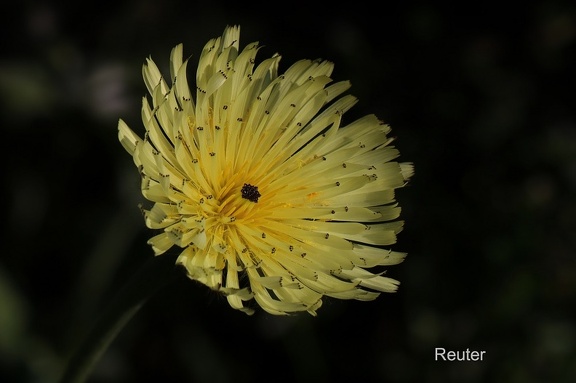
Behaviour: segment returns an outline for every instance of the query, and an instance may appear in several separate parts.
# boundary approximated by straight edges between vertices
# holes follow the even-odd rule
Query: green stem
[[[146,262],[118,293],[116,297],[105,310],[92,329],[76,351],[71,357],[61,378],[59,383],[81,383],[85,381],[100,358],[121,330],[142,306],[148,298],[160,288],[166,285],[176,275],[175,271],[177,267],[175,264],[176,256],[167,254],[151,258]]]

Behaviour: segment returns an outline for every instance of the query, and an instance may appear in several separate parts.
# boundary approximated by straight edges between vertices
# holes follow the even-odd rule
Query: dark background
[[[517,7],[481,2],[432,5],[427,2],[381,2],[377,7],[358,2],[313,7],[312,3],[242,3],[134,0],[105,3],[76,2],[68,4],[21,1],[4,8],[0,39],[0,108],[2,168],[2,217],[0,273],[0,382],[55,382],[71,347],[128,277],[153,254],[145,242],[149,235],[136,204],[142,201],[136,168],[117,140],[117,121],[120,117],[141,134],[140,101],[146,90],[140,76],[143,59],[150,54],[167,74],[170,49],[182,41],[194,68],[201,49],[209,39],[220,35],[227,24],[241,24],[241,47],[255,40],[263,44],[259,59],[282,53],[281,71],[300,58],[324,58],[336,62],[335,80],[350,79],[359,102],[347,115],[350,120],[372,112],[391,125],[404,161],[414,161],[417,171],[409,186],[397,191],[406,225],[393,249],[410,253],[406,261],[387,272],[402,282],[399,293],[383,295],[374,302],[325,300],[318,316],[273,317],[260,311],[250,317],[229,308],[225,299],[182,277],[157,293],[131,321],[99,362],[89,382],[406,382],[576,382],[576,325],[572,311],[576,296],[576,155],[575,80],[576,3],[553,1],[528,1]],[[434,362],[434,348],[487,351],[483,362]]]

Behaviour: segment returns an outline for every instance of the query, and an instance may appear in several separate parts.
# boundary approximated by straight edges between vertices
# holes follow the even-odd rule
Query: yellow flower
[[[278,314],[307,311],[315,316],[324,296],[344,299],[373,300],[382,292],[396,292],[399,281],[366,270],[378,266],[399,264],[406,254],[381,248],[394,243],[404,222],[396,220],[401,212],[394,198],[395,189],[404,186],[413,173],[412,164],[392,161],[400,154],[387,135],[391,129],[371,114],[341,127],[342,115],[357,102],[351,94],[340,97],[350,86],[349,81],[332,82],[333,63],[326,61],[300,60],[278,76],[279,54],[255,64],[258,42],[239,49],[239,26],[225,28],[223,36],[209,41],[200,55],[194,95],[189,87],[186,74],[188,60],[183,60],[183,46],[178,44],[171,52],[171,86],[166,82],[155,63],[149,58],[143,67],[143,77],[152,99],[143,98],[142,117],[146,132],[142,140],[123,121],[119,120],[119,139],[138,167],[142,177],[141,189],[144,197],[154,203],[150,210],[143,209],[146,225],[160,232],[148,241],[157,256],[175,245],[183,249],[177,262],[185,267],[190,278],[224,294],[232,307],[252,314],[253,309],[246,304],[253,298],[267,313]]]

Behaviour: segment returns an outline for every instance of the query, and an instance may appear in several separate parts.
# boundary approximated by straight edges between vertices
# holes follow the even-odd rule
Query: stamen
[[[259,198],[261,195],[258,190],[258,187],[250,184],[245,183],[242,188],[241,190],[242,198],[249,200],[249,201],[257,203]]]

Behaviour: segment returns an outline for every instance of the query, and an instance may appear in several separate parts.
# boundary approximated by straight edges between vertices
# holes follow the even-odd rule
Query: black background
[[[347,114],[349,121],[372,112],[391,125],[402,160],[415,162],[416,172],[411,184],[396,193],[407,225],[393,249],[410,253],[405,263],[390,268],[387,274],[402,281],[399,292],[368,302],[325,300],[318,316],[274,317],[260,311],[250,317],[231,309],[224,298],[183,277],[154,295],[119,335],[94,370],[89,382],[469,382],[571,382],[576,380],[576,327],[572,310],[576,296],[576,159],[575,76],[576,7],[572,2],[528,1],[519,6],[478,3],[379,2],[378,6],[361,3],[242,3],[134,0],[107,5],[99,2],[51,3],[20,1],[3,14],[0,61],[0,108],[2,168],[2,246],[0,264],[0,378],[1,382],[54,382],[70,349],[126,279],[153,254],[145,242],[151,234],[144,226],[137,205],[141,200],[137,170],[117,140],[117,121],[120,117],[141,134],[140,101],[146,90],[140,74],[144,58],[150,55],[167,74],[170,49],[181,41],[194,66],[203,45],[230,24],[241,24],[241,47],[255,40],[263,45],[259,58],[282,54],[281,71],[300,58],[324,58],[335,62],[334,80],[350,79],[359,103]],[[482,362],[434,362],[434,348],[487,351]]]

